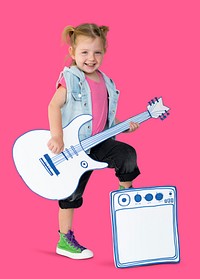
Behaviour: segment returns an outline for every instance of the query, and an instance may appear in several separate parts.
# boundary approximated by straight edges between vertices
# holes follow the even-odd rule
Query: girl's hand
[[[61,137],[57,136],[58,137],[54,136],[48,141],[47,145],[48,147],[53,153],[58,154],[62,152],[63,152],[64,148],[64,146],[63,137],[59,136]]]
[[[130,133],[134,131],[139,128],[139,123],[130,122],[130,126],[129,130],[125,131],[128,133]]]

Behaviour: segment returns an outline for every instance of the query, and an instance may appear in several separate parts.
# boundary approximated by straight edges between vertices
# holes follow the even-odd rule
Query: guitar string
[[[69,151],[71,154],[75,154],[74,150],[72,149],[76,149],[75,150],[77,154],[76,155],[81,151],[84,150],[88,150],[91,146],[92,148],[93,144],[97,145],[98,143],[95,143],[98,141],[99,143],[108,138],[109,138],[119,133],[128,129],[130,121],[134,121],[135,122],[140,123],[152,117],[150,115],[148,112],[144,112],[137,116],[135,116],[104,131],[89,138],[82,141],[82,147],[80,143],[72,147],[74,148],[67,148],[68,151],[63,151],[64,155],[61,153],[51,158],[51,159],[55,166],[71,158],[70,157],[68,153]]]
[[[107,130],[106,129],[106,137],[108,138],[113,136],[114,135],[118,134],[123,131],[129,128],[129,124],[132,119],[133,121],[133,118],[131,118],[127,120]],[[97,140],[101,142],[103,138],[104,141],[105,136],[104,136],[105,134],[102,134],[100,133],[91,138],[87,139],[83,141],[82,142],[83,149],[85,150],[89,149],[92,144],[97,142]],[[141,115],[139,116],[141,117],[137,117],[137,119],[134,117],[135,122],[138,122],[143,119]]]
[[[66,159],[70,159],[68,152],[73,153],[74,153],[74,149],[73,151],[74,147],[77,153],[77,154],[84,149],[85,150],[89,149],[91,146],[91,145],[95,144],[96,146],[97,138],[99,142],[101,142],[106,139],[105,138],[105,137],[108,138],[127,129],[129,126],[130,121],[134,121],[140,123],[150,118],[151,117],[148,112],[144,112],[146,113],[143,113],[138,116],[136,116],[116,125],[113,127],[105,131],[103,131],[103,136],[102,133],[96,135],[90,138],[86,139],[82,141],[83,144],[81,145],[84,145],[84,141],[86,141],[87,146],[86,144],[83,149],[80,144],[73,146],[73,149],[71,148],[66,149],[69,151],[63,151],[64,155],[61,153],[57,155],[52,158],[53,163],[56,165],[60,164],[60,163],[65,161]],[[146,115],[146,117],[143,116]],[[114,135],[113,133],[114,131]],[[105,135],[106,133],[106,137]],[[95,140],[94,138],[95,136]]]

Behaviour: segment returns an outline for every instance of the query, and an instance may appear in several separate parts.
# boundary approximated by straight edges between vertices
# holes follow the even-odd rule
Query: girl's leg
[[[88,180],[92,172],[91,170],[90,172],[88,172],[84,173],[80,180],[79,184],[76,190],[71,196],[66,199],[62,200],[59,201],[59,211],[58,215],[59,225],[59,229],[60,233],[64,233],[65,234],[70,230],[72,230],[73,222],[74,209],[77,208],[81,207],[83,200],[82,195],[86,186]]]
[[[113,168],[115,169],[115,173],[119,180],[119,185],[125,188],[129,188],[132,186],[132,182],[140,173],[139,169],[137,165],[137,155],[135,149],[131,146],[123,142],[120,142],[112,139],[108,139],[100,144],[93,148],[91,154],[93,159],[95,159],[103,162],[107,162],[109,168]]]
[[[59,229],[60,233],[67,234],[68,231],[71,230],[72,230],[72,224],[73,220],[74,208],[69,208],[65,209],[59,208],[58,221],[59,219]]]
[[[93,252],[90,250],[79,244],[75,238],[74,234],[72,230],[72,225],[74,210],[73,208],[69,208],[65,209],[60,208],[59,211],[59,226],[60,230],[59,232],[60,238],[57,245],[56,249],[56,253],[60,255],[68,257],[74,259],[85,259],[93,257]]]
[[[57,254],[65,256],[70,258],[77,259],[84,259],[93,257],[93,252],[90,250],[79,244],[75,238],[74,233],[72,230],[73,218],[74,213],[74,209],[81,207],[83,200],[82,195],[88,180],[92,172],[91,171],[84,174],[81,178],[78,186],[75,192],[68,198],[63,200],[59,200],[59,211],[58,215],[59,223],[59,232],[60,238],[57,245],[56,252]]]
[[[119,186],[121,186],[125,188],[126,189],[130,188],[132,185],[132,181],[127,181],[125,182],[119,181]]]

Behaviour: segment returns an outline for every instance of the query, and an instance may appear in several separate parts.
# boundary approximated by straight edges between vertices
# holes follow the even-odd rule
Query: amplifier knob
[[[154,200],[153,199],[153,195],[149,193],[145,195],[145,200],[148,201]]]
[[[136,202],[140,202],[142,200],[142,196],[138,194],[136,194],[134,198]]]
[[[160,201],[161,200],[163,199],[163,194],[161,193],[157,193],[155,196],[156,200]]]

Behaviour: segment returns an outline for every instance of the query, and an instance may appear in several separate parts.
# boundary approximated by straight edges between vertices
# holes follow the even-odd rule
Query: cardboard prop
[[[111,192],[110,196],[111,202],[111,214],[113,239],[114,259],[116,267],[120,268],[162,263],[176,263],[180,261],[179,250],[179,244],[177,224],[177,197],[176,188],[173,186],[163,186],[161,187],[151,187],[136,189],[120,190]]]

